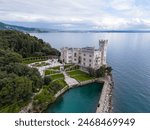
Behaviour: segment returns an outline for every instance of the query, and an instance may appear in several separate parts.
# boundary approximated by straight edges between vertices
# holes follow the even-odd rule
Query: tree
[[[23,107],[26,103],[26,102],[30,100],[33,94],[34,93],[39,91],[44,85],[48,85],[51,81],[50,79],[43,79],[45,80],[44,82],[42,78],[40,74],[37,69],[31,68],[30,68],[26,65],[22,63],[23,58],[27,57],[42,56],[46,56],[51,54],[58,55],[56,54],[60,52],[59,51],[53,48],[42,40],[28,34],[25,34],[22,32],[10,30],[0,30],[0,112],[18,112],[22,106]],[[42,94],[46,94],[46,101],[53,97],[51,96],[53,95],[47,95],[51,93],[49,93],[48,89]]]
[[[100,67],[96,72],[96,77],[104,77],[106,72],[106,65],[105,67],[104,65]]]
[[[34,36],[30,36],[29,34],[25,34],[22,32],[11,30],[1,30],[0,33],[0,45],[2,49],[6,49],[6,48],[11,50],[12,51],[19,53],[23,58],[31,57],[42,56],[52,55],[56,55],[58,56],[60,54],[59,51],[54,48],[51,47],[51,45],[45,42],[41,39],[39,39]]]
[[[88,70],[89,75],[92,77],[96,77],[96,70],[92,69],[94,68],[89,67]]]
[[[45,78],[44,76],[44,85],[49,85],[51,82],[52,81],[50,77],[46,76]]]
[[[110,66],[106,68],[108,75],[111,75],[112,69],[113,71],[112,66],[111,68]]]

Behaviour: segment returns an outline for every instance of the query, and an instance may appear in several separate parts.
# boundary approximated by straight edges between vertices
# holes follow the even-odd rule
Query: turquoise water
[[[65,94],[58,98],[54,104],[50,105],[49,106],[47,110],[44,112],[53,113],[94,113],[96,110],[97,106],[100,96],[103,84],[94,83],[90,83],[92,84],[84,85],[82,87],[74,88],[66,92]]]
[[[35,34],[35,33],[31,35],[33,35],[37,36],[48,42],[54,47],[58,48],[58,49],[64,46],[73,47],[78,47],[93,46],[98,47],[98,40],[101,39],[108,39],[109,41],[107,55],[107,60],[108,64],[112,66],[113,70],[113,76],[115,84],[115,87],[113,91],[113,107],[114,107],[113,111],[116,112],[150,112],[150,33],[41,33]]]

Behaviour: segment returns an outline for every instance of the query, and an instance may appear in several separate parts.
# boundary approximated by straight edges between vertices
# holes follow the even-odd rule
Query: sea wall
[[[103,87],[101,95],[99,101],[98,106],[96,112],[97,113],[108,113],[112,112],[112,91],[114,84],[112,78],[112,76],[106,76]]]
[[[97,79],[93,79],[95,80],[90,80],[81,82],[76,85],[68,86],[70,87],[67,86],[61,90],[57,92],[54,96],[56,99],[63,94],[68,90],[73,88],[83,86],[81,85],[86,85],[87,84],[96,82]]]
[[[69,88],[67,85],[66,87],[65,87],[61,90],[57,92],[54,96],[56,99],[61,95],[66,92]]]

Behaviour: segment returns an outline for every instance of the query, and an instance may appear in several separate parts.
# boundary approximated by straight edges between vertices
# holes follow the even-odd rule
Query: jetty
[[[104,82],[103,88],[102,91],[98,104],[97,108],[96,113],[108,113],[112,112],[112,91],[114,84],[112,78],[112,76],[106,76]]]

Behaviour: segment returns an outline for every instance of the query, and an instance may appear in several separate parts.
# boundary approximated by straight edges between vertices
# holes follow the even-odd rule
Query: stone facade
[[[72,63],[77,64],[83,67],[90,67],[95,69],[98,68],[103,65],[106,65],[106,56],[107,46],[108,40],[99,40],[99,47],[100,48],[96,49],[93,47],[77,48],[69,48],[67,47],[61,48],[61,61],[65,63]]]

